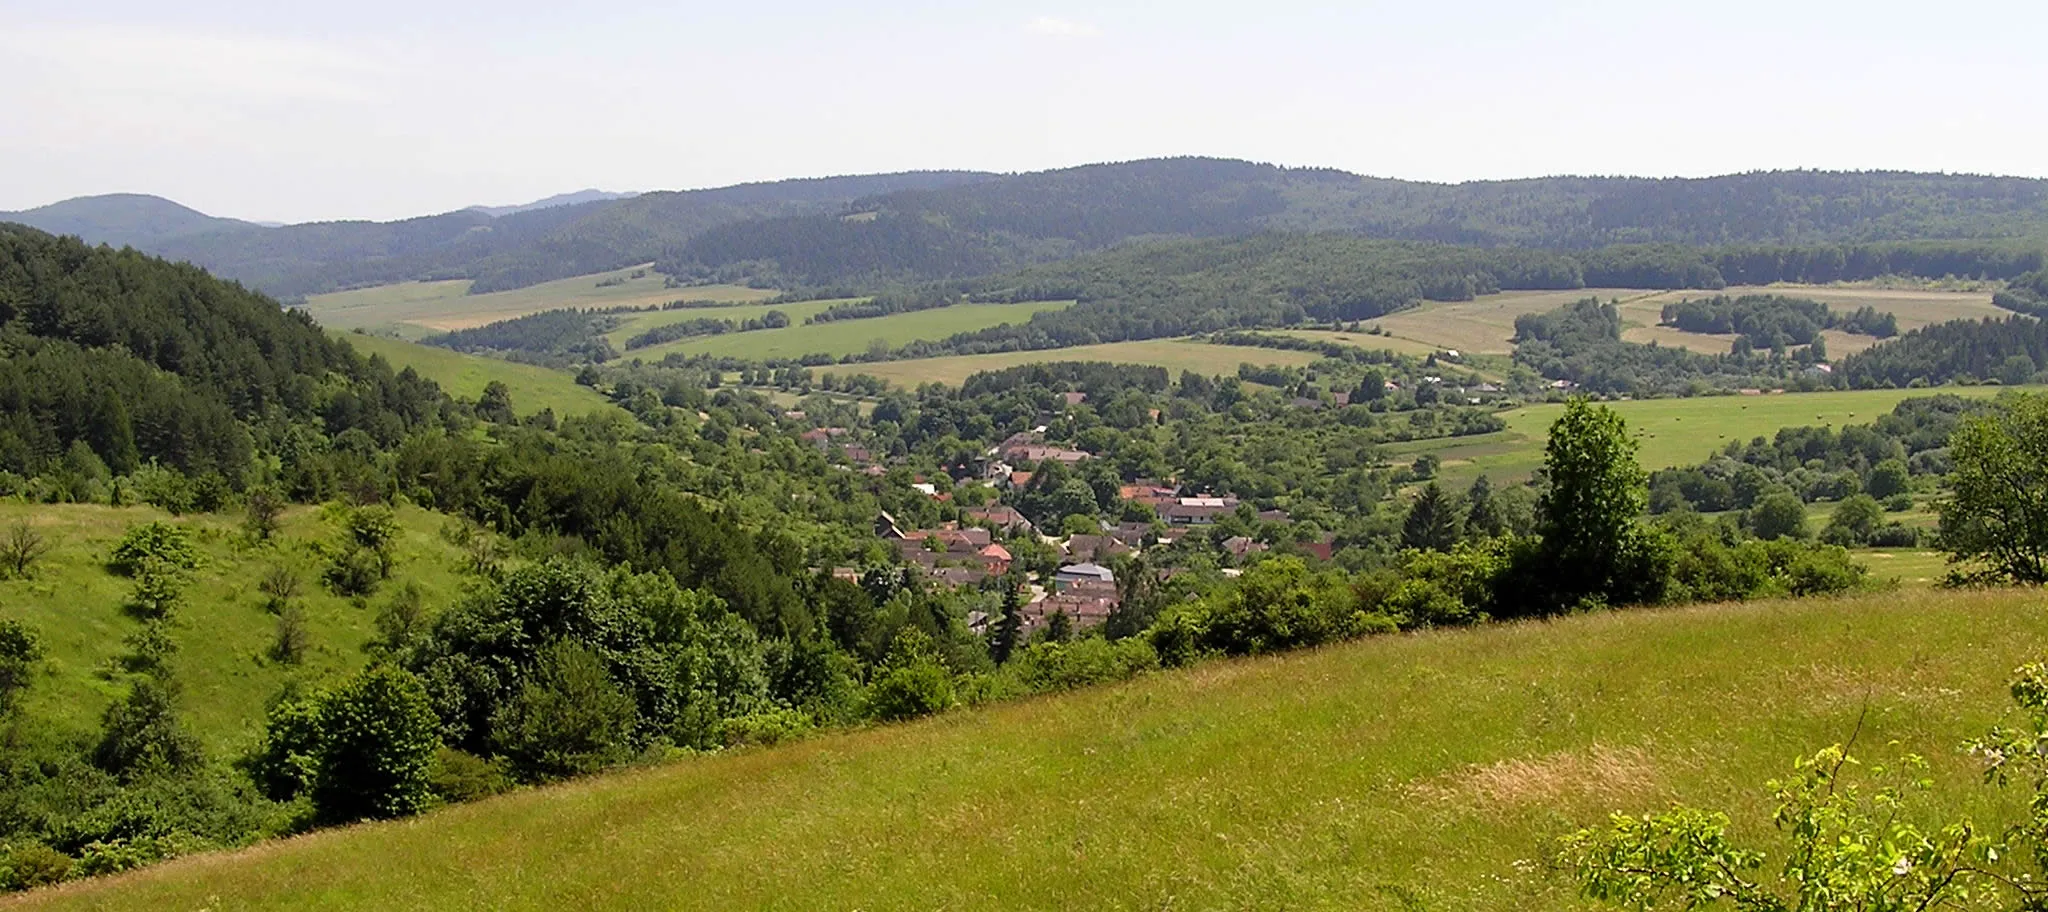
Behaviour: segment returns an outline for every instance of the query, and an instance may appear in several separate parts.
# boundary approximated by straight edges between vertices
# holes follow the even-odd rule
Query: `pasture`
[[[1595,613],[1556,620],[1394,636],[1255,660],[1221,661],[1108,686],[760,749],[698,757],[436,811],[421,818],[351,827],[28,894],[13,901],[22,909],[584,909],[1164,909],[1565,910],[1594,908],[1543,864],[1555,837],[1619,811],[1644,812],[1683,802],[1731,812],[1739,836],[1782,854],[1765,781],[1789,774],[1793,760],[1858,733],[1857,752],[1873,762],[1915,751],[1931,763],[1926,807],[1974,817],[1987,832],[2023,814],[2025,790],[1984,786],[1977,761],[1956,747],[2006,716],[2009,670],[2048,654],[2048,613],[2038,592],[1889,592],[1851,598]]]
[[[1146,340],[1054,349],[839,365],[817,370],[876,376],[898,387],[914,387],[927,381],[957,386],[974,373],[1037,363],[1064,362],[1104,362],[1158,366],[1166,369],[1176,379],[1182,371],[1221,376],[1235,374],[1241,364],[1300,366],[1314,362],[1320,356],[1307,352],[1220,345],[1186,340]]]
[[[1942,393],[1988,398],[2005,389],[1996,385],[1913,390],[1861,390],[1636,400],[1606,403],[1622,415],[1641,444],[1639,459],[1650,470],[1699,463],[1732,442],[1772,435],[1781,428],[1808,425],[1868,424],[1906,399]],[[1541,464],[1549,427],[1563,411],[1563,404],[1549,403],[1515,408],[1501,414],[1509,426],[1504,431],[1468,437],[1403,443],[1386,447],[1394,460],[1406,461],[1427,452],[1438,455],[1446,483],[1466,484],[1483,473],[1498,481],[1527,479]]]
[[[600,394],[576,384],[571,374],[535,365],[524,364],[385,337],[353,333],[336,334],[364,356],[381,355],[397,370],[409,367],[455,396],[476,400],[490,381],[504,382],[510,392],[515,413],[523,417],[551,408],[558,417],[620,410]]]
[[[665,288],[666,277],[646,265],[565,279],[513,290],[470,296],[470,280],[407,282],[307,297],[303,308],[325,327],[344,329],[360,328],[390,330],[413,339],[553,309],[572,308],[645,307],[680,300],[714,303],[749,303],[775,297],[777,291],[725,285]]]

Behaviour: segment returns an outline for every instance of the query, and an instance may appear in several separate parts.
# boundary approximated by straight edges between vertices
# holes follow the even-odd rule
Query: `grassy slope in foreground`
[[[2048,615],[2037,592],[1899,595],[1600,614],[1562,620],[1378,639],[1310,653],[1211,665],[1129,683],[764,750],[692,760],[441,811],[420,819],[354,828],[31,895],[23,906],[54,909],[352,909],[1295,908],[1494,910],[1581,908],[1570,889],[1516,863],[1537,858],[1550,837],[1618,809],[1651,810],[1676,800],[1729,809],[1744,823],[1768,820],[1761,782],[1787,772],[1792,758],[1846,737],[1868,709],[1859,749],[1878,756],[1893,739],[1931,759],[1938,784],[1932,796],[1947,811],[2016,815],[2023,795],[1978,786],[1975,763],[1954,748],[2003,713],[2008,670],[2048,652]]]
[[[470,280],[401,283],[312,296],[303,307],[323,325],[341,328],[391,328],[413,339],[452,329],[467,328],[546,310],[570,307],[580,308],[643,307],[678,300],[730,302],[751,302],[773,297],[777,292],[730,285],[666,288],[666,277],[643,266],[552,281],[520,289],[470,296]],[[598,282],[615,280],[617,284],[599,286]]]
[[[876,376],[897,386],[912,387],[930,381],[956,386],[975,373],[1038,363],[1067,362],[1110,362],[1164,367],[1175,378],[1183,370],[1212,375],[1235,375],[1241,363],[1295,366],[1310,364],[1321,356],[1308,352],[1221,345],[1183,340],[1160,339],[1038,350],[867,363],[817,369]]]
[[[465,353],[396,339],[352,333],[336,334],[363,355],[382,355],[396,369],[409,367],[436,383],[452,395],[475,400],[493,379],[507,384],[515,412],[522,417],[550,408],[560,417],[618,410],[611,402],[589,388],[578,385],[570,374],[543,367]]]

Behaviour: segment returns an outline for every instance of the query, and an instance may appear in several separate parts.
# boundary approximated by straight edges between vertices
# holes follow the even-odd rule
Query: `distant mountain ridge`
[[[0,222],[18,223],[54,234],[79,236],[91,242],[147,248],[173,237],[261,229],[255,223],[208,215],[162,197],[143,194],[119,193],[75,198],[17,212],[0,212]]]
[[[1825,244],[1944,239],[2048,239],[2048,180],[1887,172],[1761,172],[1696,179],[1562,177],[1442,184],[1364,177],[1327,169],[1292,169],[1232,160],[1181,158],[1099,165],[1009,176],[955,186],[906,190],[856,201],[846,212],[731,223],[700,233],[658,261],[662,271],[694,278],[763,279],[785,285],[957,278],[1060,259],[1150,236],[1223,237],[1274,232],[1330,233],[1471,245],[1583,249],[1615,244]]]
[[[1558,177],[1445,184],[1367,177],[1331,169],[1282,167],[1236,160],[1190,157],[1089,165],[1021,174],[943,171],[801,179],[623,196],[588,189],[518,206],[482,207],[391,222],[322,222],[271,228],[206,215],[166,200],[130,195],[82,198],[0,218],[188,261],[284,298],[411,279],[468,278],[479,294],[656,260],[661,271],[692,280],[750,280],[789,287],[960,278],[1060,260],[1136,240],[1161,237],[1238,237],[1267,233],[1336,233],[1372,238],[1494,246],[1582,249],[1614,244],[1826,244],[1913,240],[2048,240],[2048,180],[1897,172],[1757,172],[1705,178]]]
[[[586,203],[627,199],[637,196],[638,192],[610,192],[592,188],[554,195],[524,204],[501,206],[489,206],[479,205],[467,207],[467,211],[476,211],[498,217],[534,210]]]

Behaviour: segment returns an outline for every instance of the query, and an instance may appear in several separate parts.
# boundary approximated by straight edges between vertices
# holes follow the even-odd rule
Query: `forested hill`
[[[0,471],[21,476],[127,474],[152,461],[194,475],[241,480],[263,438],[276,450],[293,427],[323,427],[328,434],[361,433],[377,444],[394,444],[413,426],[437,416],[443,397],[431,383],[361,359],[297,312],[282,310],[274,301],[213,278],[193,266],[169,263],[126,249],[95,247],[18,226],[0,225]]]
[[[1059,258],[1149,235],[1233,236],[1274,230],[1347,233],[1379,238],[1555,248],[1585,248],[1617,244],[1830,244],[1927,239],[2048,238],[2048,180],[1901,173],[1768,172],[1699,179],[1561,177],[1449,185],[1369,178],[1327,169],[1290,169],[1229,160],[1183,158],[1088,166],[880,195],[855,202],[843,212],[731,223],[702,233],[662,258],[662,270],[694,278],[765,278],[785,285],[970,276]]]
[[[143,216],[58,219],[47,214],[135,210],[135,201],[112,197],[83,198],[0,218],[82,238],[91,243],[127,244],[149,253],[197,264],[212,272],[284,298],[349,287],[418,279],[472,278],[477,292],[511,288],[655,260],[663,251],[712,226],[738,220],[838,211],[857,198],[987,178],[973,172],[913,172],[909,173],[776,181],[705,190],[648,193],[629,198],[540,208],[497,216],[475,209],[389,222],[350,221],[311,223],[271,228],[206,216],[165,200],[142,198],[191,215],[172,230],[135,231]]]
[[[71,199],[19,212],[0,212],[0,222],[15,222],[55,234],[80,236],[91,242],[148,249],[176,237],[203,234],[261,230],[261,226],[248,222],[212,216],[160,197],[140,194],[110,194]]]

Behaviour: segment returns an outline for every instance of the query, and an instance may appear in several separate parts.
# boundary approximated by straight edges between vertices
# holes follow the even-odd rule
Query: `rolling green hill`
[[[15,222],[54,234],[80,236],[92,243],[104,243],[116,246],[134,246],[146,249],[174,238],[207,233],[229,233],[263,230],[254,223],[212,216],[160,197],[141,194],[111,194],[74,198],[19,212],[0,212],[0,222]]]
[[[1563,620],[1387,638],[1263,660],[1216,663],[1130,683],[755,751],[705,757],[466,805],[402,822],[355,827],[24,895],[22,909],[391,909],[1240,908],[1515,910],[1588,908],[1541,863],[1549,839],[1617,810],[1655,810],[1675,801],[1728,809],[1743,821],[1768,821],[1772,806],[1761,785],[1802,755],[1860,730],[1861,754],[1918,751],[1932,762],[1933,803],[1993,825],[2020,812],[2025,793],[1979,786],[1975,761],[1954,747],[2001,717],[2009,669],[2048,652],[2048,616],[2035,593],[2011,591],[1783,602],[1585,615]]]

